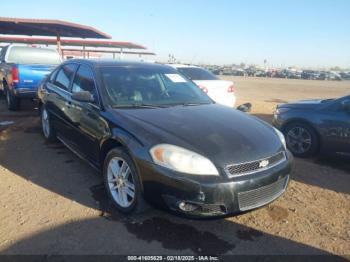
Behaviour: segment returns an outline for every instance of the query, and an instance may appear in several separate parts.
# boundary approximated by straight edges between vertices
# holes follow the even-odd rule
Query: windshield
[[[206,70],[201,68],[189,67],[181,67],[176,69],[187,77],[192,80],[218,80],[218,78],[212,73]]]
[[[15,46],[11,47],[7,58],[7,62],[22,64],[42,64],[55,65],[60,63],[61,61],[60,57],[56,50],[45,48],[37,48],[22,46]]]
[[[201,90],[193,83],[177,73],[175,70],[167,68],[151,68],[119,67],[101,67],[100,71],[102,78],[108,97],[110,103],[112,107],[122,107],[140,105],[165,106],[199,104],[207,104],[212,103],[212,100]]]

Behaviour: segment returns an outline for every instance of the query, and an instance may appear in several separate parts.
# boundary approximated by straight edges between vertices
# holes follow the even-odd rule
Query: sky
[[[238,64],[242,62],[248,64],[262,64],[266,58],[268,65],[279,66],[322,67],[338,66],[350,68],[350,0],[251,0],[247,1],[223,0],[179,0],[175,1],[167,0],[122,1],[92,0],[26,1],[11,0],[1,3],[0,16],[12,17],[58,19],[92,26],[112,36],[114,40],[135,42],[144,45],[151,51],[157,53],[156,60],[166,61],[169,54],[173,54],[178,61],[189,63],[224,64]]]

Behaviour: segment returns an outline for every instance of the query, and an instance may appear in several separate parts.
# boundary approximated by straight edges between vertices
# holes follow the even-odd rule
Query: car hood
[[[227,107],[215,104],[210,105],[192,106],[178,106],[166,108],[148,109],[121,109],[115,110],[115,113],[123,116],[123,123],[128,122],[129,126],[125,129],[132,133],[136,137],[141,138],[143,143],[149,147],[162,143],[174,144],[189,149],[209,158],[218,166],[222,167],[229,164],[246,162],[263,158],[270,156],[282,150],[283,146],[273,128],[268,124],[249,115]]]
[[[312,110],[317,109],[324,105],[326,102],[326,100],[320,99],[312,99],[308,100],[302,100],[288,103],[279,105],[278,108],[284,108],[301,109],[308,109]]]

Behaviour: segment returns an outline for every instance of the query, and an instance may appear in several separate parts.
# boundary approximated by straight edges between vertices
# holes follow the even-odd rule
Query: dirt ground
[[[152,209],[144,214],[132,217],[125,217],[119,214],[111,206],[105,195],[101,178],[90,166],[83,162],[61,144],[45,144],[40,132],[40,123],[33,103],[25,103],[21,112],[8,112],[5,108],[4,100],[0,98],[0,122],[5,120],[14,121],[12,125],[0,126],[0,254],[7,254],[149,254],[325,254],[350,255],[350,165],[348,161],[320,157],[306,160],[296,159],[291,182],[287,192],[276,201],[265,207],[239,216],[210,220],[191,220],[172,215],[164,211]],[[339,82],[246,78],[235,77],[231,79],[236,83],[238,103],[249,102],[253,104],[253,113],[267,121],[271,120],[271,115],[277,103],[300,99],[319,97],[336,97],[350,93],[350,82]]]

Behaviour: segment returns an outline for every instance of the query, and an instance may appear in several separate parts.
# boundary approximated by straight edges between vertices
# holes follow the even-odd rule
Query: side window
[[[56,75],[57,75],[57,71],[59,70],[55,69],[57,70],[54,70],[51,74],[49,78],[49,82],[52,83],[54,83]]]
[[[54,82],[55,85],[64,90],[69,91],[69,86],[72,79],[77,66],[76,64],[69,64],[65,65],[58,71],[57,76]]]
[[[98,99],[97,95],[97,91],[95,86],[93,74],[92,70],[87,66],[85,65],[81,65],[78,70],[75,76],[72,87],[72,93],[83,91],[87,91],[91,93],[92,94],[94,98],[95,104],[97,104]]]

